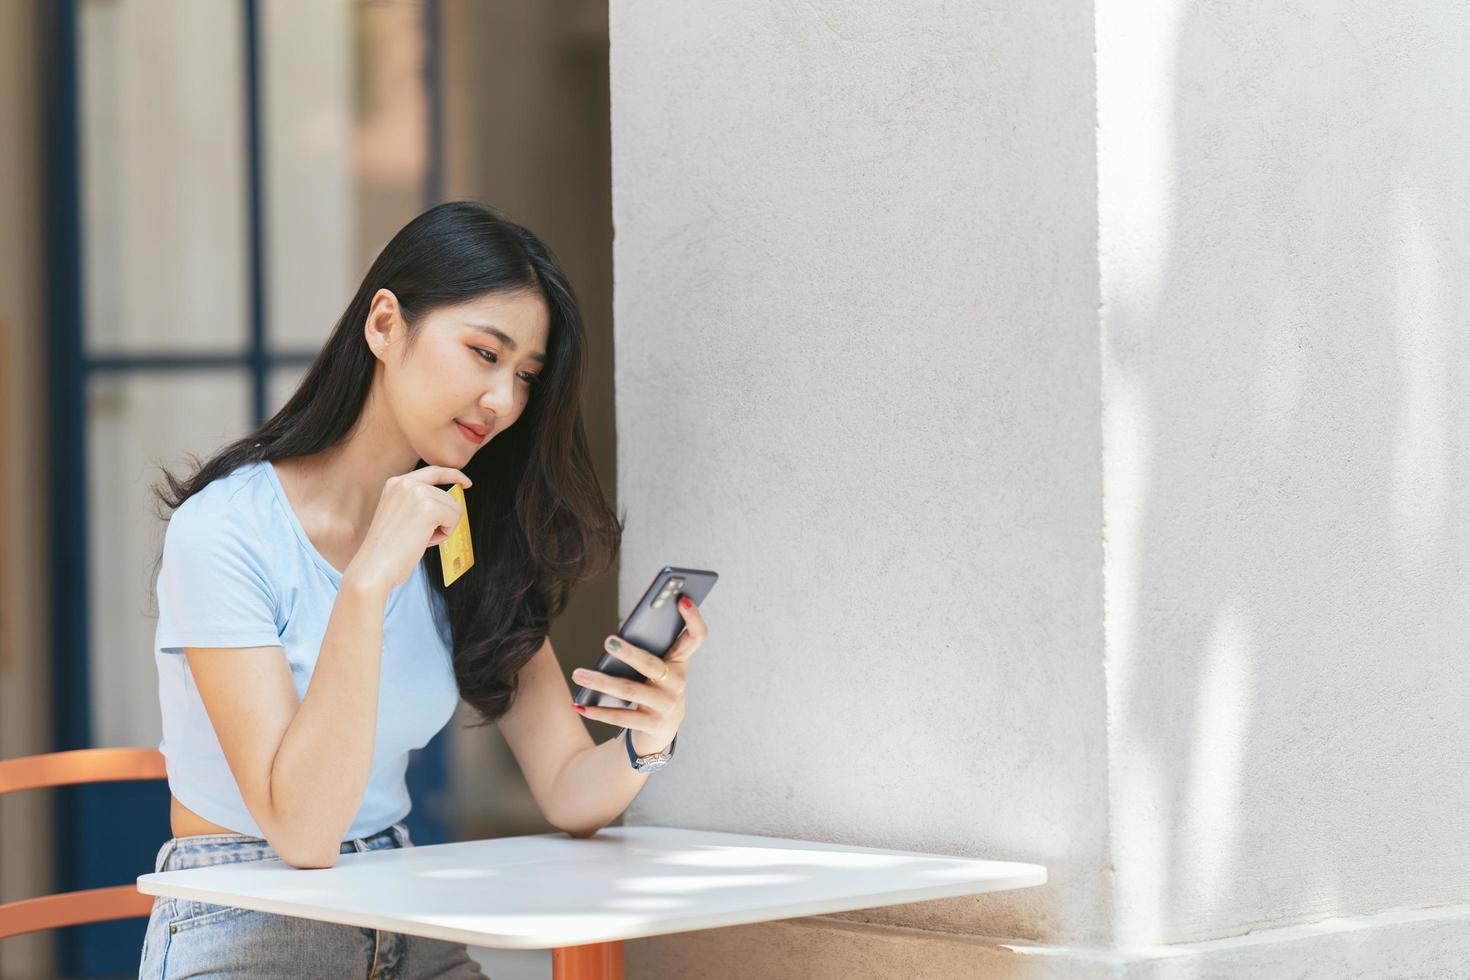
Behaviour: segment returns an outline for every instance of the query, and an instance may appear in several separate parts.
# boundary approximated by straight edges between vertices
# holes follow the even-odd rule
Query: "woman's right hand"
[[[408,579],[427,548],[438,544],[447,538],[459,522],[462,508],[450,493],[434,484],[458,484],[468,489],[471,480],[459,469],[429,465],[388,479],[365,537],[344,573],[344,578],[391,590]]]

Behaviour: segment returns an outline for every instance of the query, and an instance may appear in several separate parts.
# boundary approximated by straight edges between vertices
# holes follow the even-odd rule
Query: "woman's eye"
[[[473,348],[487,363],[498,363],[498,358],[494,352],[479,348]],[[539,374],[530,372],[523,372],[518,376],[534,387],[539,382]]]

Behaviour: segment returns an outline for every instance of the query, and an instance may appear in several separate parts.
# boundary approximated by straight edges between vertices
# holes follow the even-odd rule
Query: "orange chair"
[[[0,795],[14,791],[107,781],[166,779],[164,758],[157,749],[131,748],[111,748],[67,751],[0,761]],[[138,892],[135,883],[52,895],[0,904],[0,939],[29,932],[88,923],[149,916],[155,898]]]

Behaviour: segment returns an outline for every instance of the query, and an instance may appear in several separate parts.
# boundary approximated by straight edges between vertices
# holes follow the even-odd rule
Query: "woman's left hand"
[[[594,670],[579,668],[573,671],[572,679],[582,686],[608,694],[634,704],[634,708],[618,708],[590,705],[582,710],[585,717],[630,729],[634,751],[640,755],[658,753],[668,746],[682,723],[685,713],[685,693],[691,657],[707,636],[708,630],[700,611],[687,597],[681,596],[677,606],[687,625],[663,659],[616,636],[607,637],[604,644],[609,653],[628,664],[647,679],[643,682],[614,676]]]

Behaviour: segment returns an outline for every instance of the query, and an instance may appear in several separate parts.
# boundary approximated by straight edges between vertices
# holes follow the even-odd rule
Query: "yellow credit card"
[[[448,491],[457,501],[463,509],[459,522],[450,535],[438,545],[443,573],[444,585],[449,586],[474,564],[464,491],[458,483],[451,485]]]

